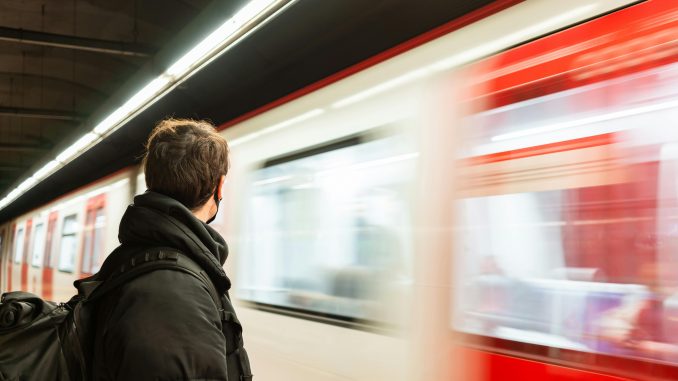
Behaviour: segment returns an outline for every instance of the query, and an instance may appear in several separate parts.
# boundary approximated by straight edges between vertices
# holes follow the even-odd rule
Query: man
[[[175,249],[191,259],[208,277],[221,297],[223,306],[217,305],[204,281],[188,273],[171,269],[158,269],[136,277],[116,289],[98,302],[92,371],[94,380],[252,380],[246,353],[242,347],[241,329],[226,293],[231,283],[222,268],[229,252],[224,239],[208,225],[216,217],[228,168],[228,145],[209,122],[201,121],[167,119],[159,123],[148,138],[143,164],[148,191],[134,198],[121,220],[119,231],[120,246],[108,257],[102,268],[112,267],[111,263],[128,263],[134,254],[160,247]]]

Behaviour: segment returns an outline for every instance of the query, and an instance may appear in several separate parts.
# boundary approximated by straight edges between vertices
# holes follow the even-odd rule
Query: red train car
[[[674,2],[650,1],[637,4],[526,44],[471,65],[467,104],[469,111],[461,127],[468,149],[464,149],[461,170],[460,233],[457,254],[462,275],[458,278],[455,325],[469,354],[485,364],[487,380],[513,379],[518,372],[522,379],[675,379],[678,375],[678,290],[677,213],[678,200],[675,122],[678,116],[678,8]]]

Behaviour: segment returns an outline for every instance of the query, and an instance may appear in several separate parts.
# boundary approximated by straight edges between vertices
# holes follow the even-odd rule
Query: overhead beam
[[[8,144],[4,143],[0,145],[0,152],[33,152],[40,153],[45,152],[51,150],[52,147],[47,146],[43,145],[16,144]]]
[[[52,120],[81,121],[85,116],[69,111],[57,110],[28,108],[6,107],[0,107],[0,115],[24,118],[49,119]]]
[[[64,91],[63,86],[71,86],[79,88],[99,97],[104,98],[109,96],[98,89],[83,83],[60,77],[47,75],[29,73],[25,73],[9,71],[0,71],[0,77],[7,78],[19,78],[23,81],[24,80],[32,81],[38,83],[45,81],[49,84],[63,93]],[[60,74],[59,72],[54,74]]]
[[[140,44],[131,43],[120,41],[113,41],[57,34],[26,30],[22,29],[4,27],[0,27],[0,40],[27,44],[58,47],[60,48],[80,50],[101,53],[128,56],[146,57],[151,55],[152,51],[147,47]]]
[[[0,171],[5,172],[20,172],[25,171],[29,168],[25,166],[9,165],[0,165]]]

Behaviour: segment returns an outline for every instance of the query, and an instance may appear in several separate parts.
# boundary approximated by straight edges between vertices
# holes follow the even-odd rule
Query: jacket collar
[[[217,231],[195,217],[189,209],[174,199],[157,192],[148,191],[143,194],[136,196],[133,204],[128,207],[120,222],[119,237],[121,247],[173,247],[188,255],[205,270],[220,291],[225,291],[229,289],[231,284],[223,268],[228,255],[228,247],[225,241]]]

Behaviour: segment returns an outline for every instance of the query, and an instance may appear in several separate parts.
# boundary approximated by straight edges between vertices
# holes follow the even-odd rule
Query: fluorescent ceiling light
[[[10,201],[14,199],[20,194],[23,192],[17,187],[8,194],[7,198],[11,200]]]
[[[87,133],[57,156],[56,160],[62,163],[66,163],[71,159],[78,155],[79,152],[87,148],[95,141],[101,136],[95,133]]]
[[[54,169],[60,165],[59,161],[53,160],[47,163],[47,164],[37,171],[35,172],[36,173],[32,176],[37,179],[42,179],[51,173]]]
[[[224,52],[226,48],[251,29],[250,27],[273,15],[278,5],[295,1],[293,0],[251,0],[239,11],[201,41],[175,62],[164,72],[150,82],[95,126],[91,131],[67,148],[30,178],[25,180],[20,186],[26,189],[20,190],[16,189],[0,200],[0,210],[15,198],[23,191],[28,189],[59,166],[70,161],[89,148],[104,135],[119,127],[129,118],[140,112],[160,98],[164,93],[196,71],[203,64],[220,52]]]
[[[165,72],[168,75],[175,77],[181,76],[188,72],[191,68],[200,64],[201,58],[209,55],[223,42],[228,38],[237,30],[237,26],[233,20],[234,19],[229,19],[216,30],[214,31],[168,68]]]
[[[168,76],[179,77],[185,75],[192,69],[203,63],[205,59],[223,48],[225,44],[249,23],[268,8],[281,1],[265,0],[252,0],[236,14],[225,22],[215,30],[167,69],[165,72]]]
[[[170,81],[168,77],[163,75],[156,78],[149,83],[135,94],[121,106],[108,116],[93,129],[93,132],[102,135],[109,131],[131,116],[140,111],[152,100],[168,88]]]
[[[34,185],[37,182],[35,178],[33,177],[29,177],[29,178],[23,181],[16,189],[20,192],[22,192],[28,189]]]
[[[74,146],[69,146],[56,157],[56,160],[62,163],[66,163],[67,162],[78,154],[78,150],[73,147]]]

